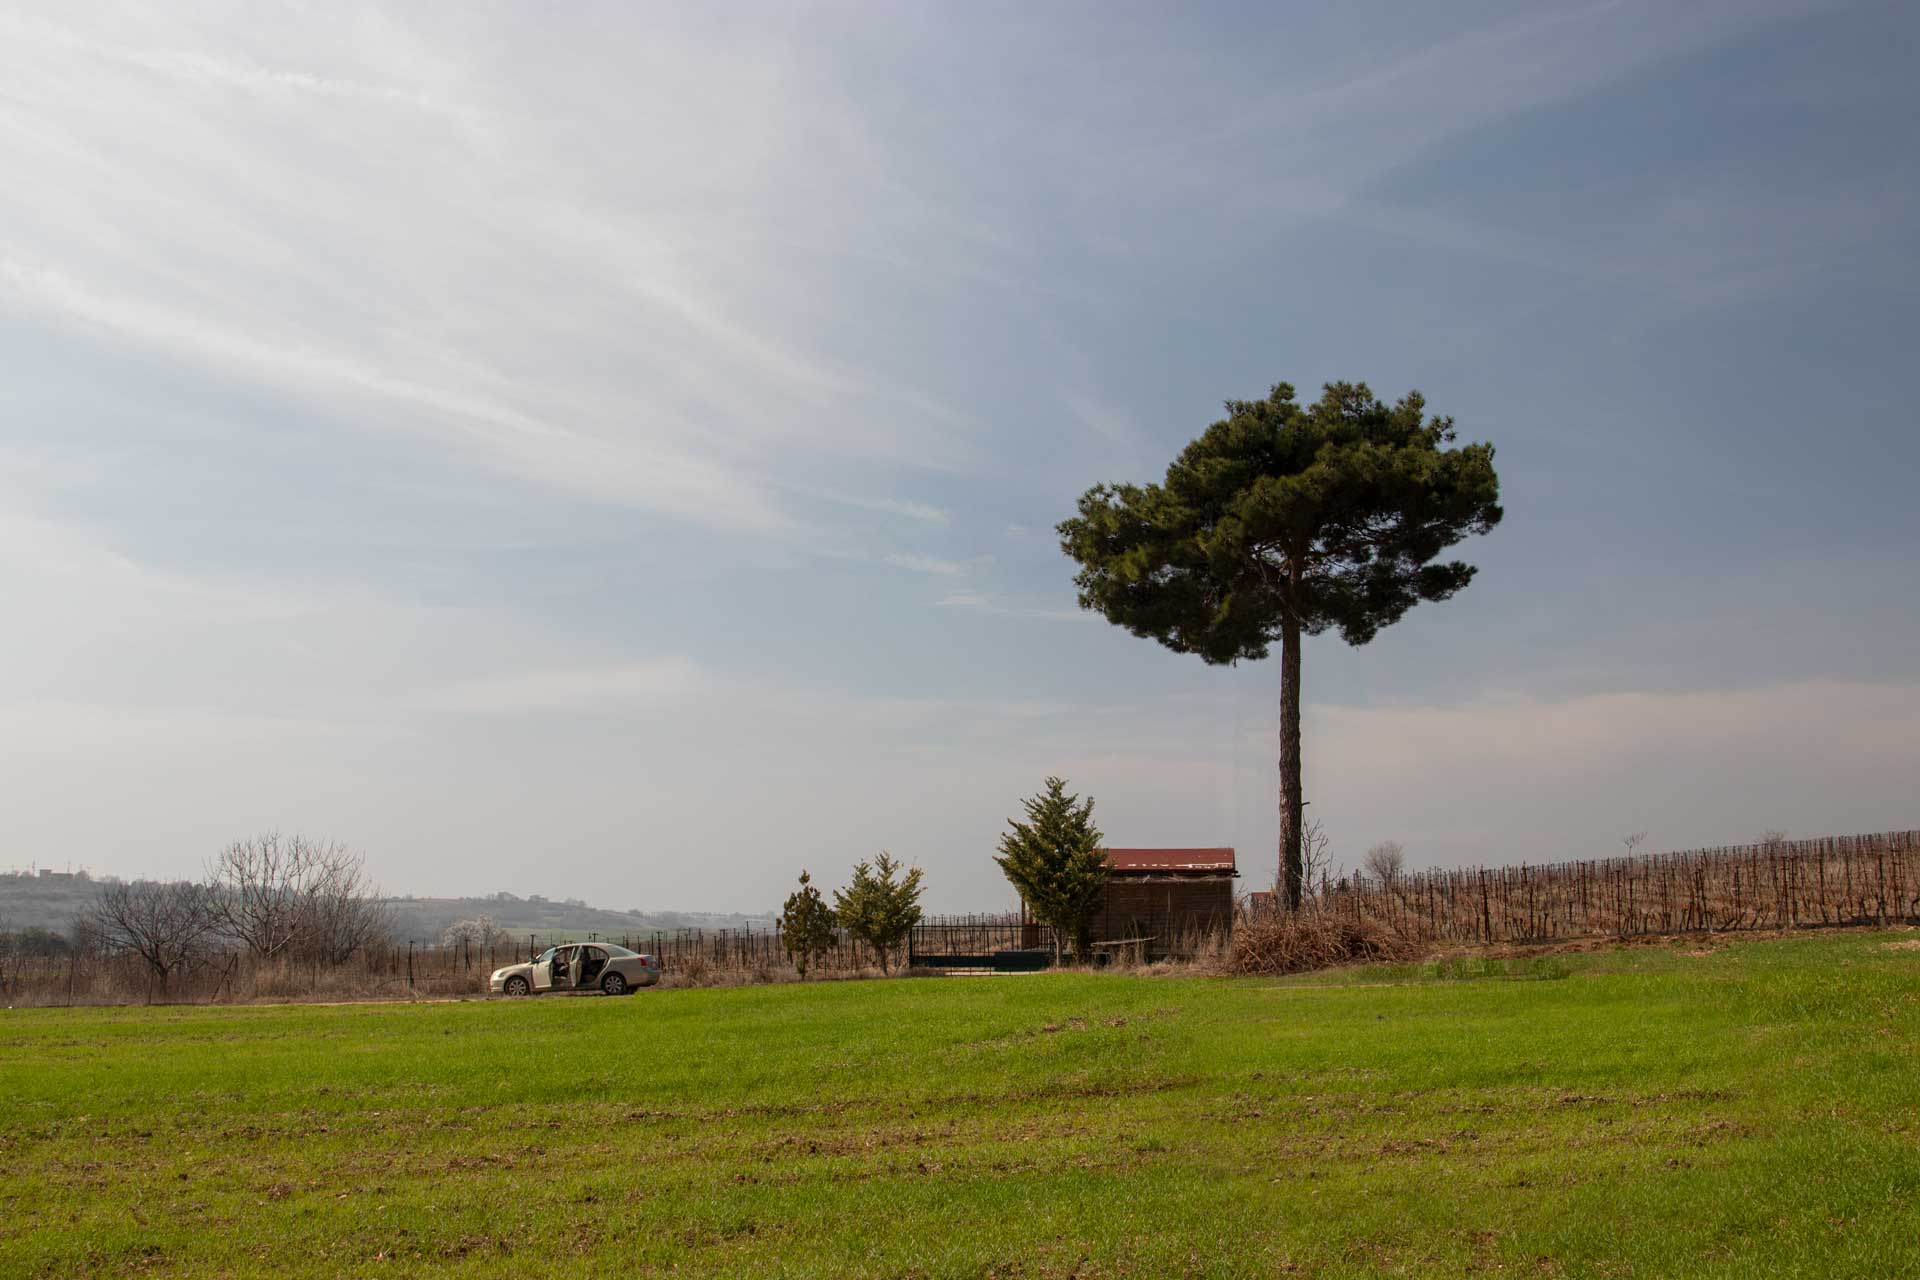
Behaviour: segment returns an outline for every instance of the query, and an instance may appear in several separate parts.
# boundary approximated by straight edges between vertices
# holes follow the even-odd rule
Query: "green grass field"
[[[7,1011],[0,1029],[0,1275],[485,1275],[1100,1276],[1237,1275],[1892,1276],[1920,1274],[1920,953],[1913,933],[1854,933],[1732,945],[1706,954],[1647,946],[1526,962],[1365,969],[1282,981],[1071,975],[646,992],[636,997],[360,1006]]]

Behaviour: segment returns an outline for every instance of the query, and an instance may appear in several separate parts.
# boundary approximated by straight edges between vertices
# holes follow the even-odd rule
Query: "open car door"
[[[550,948],[535,961],[532,971],[532,985],[535,991],[545,991],[554,989],[557,975],[564,976],[571,971],[562,958],[569,948]],[[570,982],[563,985],[571,986]]]
[[[570,990],[578,985],[581,947],[576,946],[566,946],[558,950],[552,963],[552,984],[554,990]]]

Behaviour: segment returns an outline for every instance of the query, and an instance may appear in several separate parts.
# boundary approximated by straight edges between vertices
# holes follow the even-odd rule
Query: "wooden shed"
[[[1178,949],[1182,941],[1208,931],[1230,929],[1234,910],[1235,850],[1230,847],[1213,848],[1108,848],[1110,875],[1102,908],[1093,923],[1095,940],[1151,939],[1144,949],[1154,956]]]

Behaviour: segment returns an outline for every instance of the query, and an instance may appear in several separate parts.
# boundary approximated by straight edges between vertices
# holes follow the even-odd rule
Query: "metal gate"
[[[1051,966],[1054,954],[1053,931],[1048,927],[1022,921],[1017,917],[971,917],[943,920],[915,925],[908,938],[908,963],[910,968],[949,971],[963,970],[1006,973],[1039,971]]]

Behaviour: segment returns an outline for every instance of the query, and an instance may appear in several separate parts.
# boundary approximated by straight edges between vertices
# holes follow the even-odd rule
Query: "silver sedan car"
[[[629,994],[639,987],[656,985],[661,972],[657,959],[610,943],[584,943],[551,947],[532,961],[496,969],[490,977],[490,991],[514,997],[555,991],[601,991],[609,995]]]

